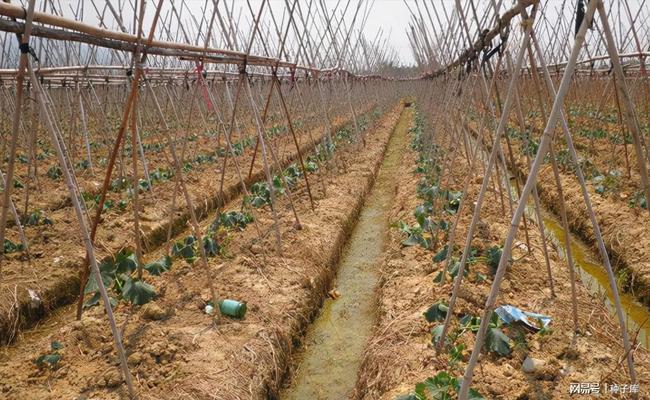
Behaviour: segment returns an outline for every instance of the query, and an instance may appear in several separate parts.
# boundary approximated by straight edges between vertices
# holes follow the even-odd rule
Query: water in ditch
[[[575,235],[571,235],[570,241],[571,251],[576,270],[586,288],[593,294],[602,297],[605,305],[611,314],[615,317],[615,311],[613,297],[613,292],[609,283],[608,277],[602,262],[596,261],[599,259],[586,244],[576,238]],[[637,301],[632,294],[624,292],[619,289],[619,294],[627,328],[633,338],[638,330],[637,342],[646,349],[650,349],[650,311]],[[565,240],[566,234],[560,222],[556,217],[548,212],[542,211],[542,217],[545,230],[563,258],[565,254]]]
[[[605,268],[599,256],[584,242],[572,234],[570,238],[570,245],[574,263],[574,267],[583,284],[591,294],[602,299],[611,316],[617,320],[613,294]],[[650,311],[637,300],[634,295],[619,289],[619,295],[627,329],[632,338],[636,337],[636,341],[646,349],[650,349]],[[566,252],[565,243],[566,233],[561,223],[556,215],[541,205],[541,217],[546,233],[561,257],[565,257]],[[526,209],[526,216],[533,220],[537,220],[534,210],[533,201],[530,197]],[[513,178],[508,183],[514,199],[519,197]],[[470,142],[475,146],[475,139],[470,136]],[[482,151],[482,156],[487,160],[488,154]]]
[[[616,318],[613,293],[605,268],[599,256],[584,242],[572,234],[570,238],[570,244],[575,270],[583,284],[592,295],[601,298],[612,317]],[[619,295],[627,329],[633,339],[636,334],[636,341],[646,349],[650,349],[650,311],[645,307],[631,294],[619,289]],[[545,233],[561,257],[566,259],[566,232],[557,216],[541,204],[541,215]],[[531,198],[526,208],[526,216],[538,223]],[[518,197],[514,184],[510,181],[510,188],[514,198]]]
[[[378,280],[379,258],[383,250],[388,224],[386,216],[394,197],[397,174],[403,150],[408,144],[408,129],[412,114],[411,108],[405,108],[394,130],[378,175],[361,211],[359,219],[353,231],[339,263],[335,287],[340,296],[337,300],[327,299],[318,317],[309,328],[304,341],[304,348],[296,359],[297,366],[289,386],[280,395],[281,400],[340,400],[348,398],[355,385],[364,347],[375,322],[375,300],[374,290]]]

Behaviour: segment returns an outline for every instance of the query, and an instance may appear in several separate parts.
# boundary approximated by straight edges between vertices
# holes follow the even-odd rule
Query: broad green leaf
[[[42,355],[35,360],[35,362],[39,367],[45,365],[43,364],[47,364],[51,367],[55,367],[61,359],[61,355],[57,354],[58,353],[54,353],[52,354]]]
[[[433,262],[440,262],[446,259],[447,257],[448,250],[448,246],[446,244],[433,258]]]
[[[429,214],[429,213],[426,207],[422,204],[421,204],[416,207],[414,214],[415,218],[416,216],[416,220],[420,226],[424,229],[426,229],[424,226],[426,223],[427,218]]]
[[[448,311],[448,306],[441,302],[438,302],[429,307],[423,314],[428,322],[433,322],[437,321],[444,320],[446,316]]]
[[[489,351],[496,353],[500,356],[507,356],[511,353],[509,342],[509,338],[498,328],[489,328],[487,332],[486,339],[485,343]]]
[[[212,231],[217,231],[219,227],[234,228],[243,231],[247,225],[253,221],[253,217],[248,213],[244,213],[236,211],[230,211],[226,213],[220,213],[210,227]]]
[[[8,254],[13,252],[22,251],[24,250],[24,245],[21,243],[14,243],[10,240],[5,238],[4,243],[4,254]]]
[[[432,337],[432,344],[435,345],[440,341],[444,325],[440,324],[434,327],[431,331]],[[447,340],[444,341],[447,342]]]
[[[312,173],[318,171],[318,165],[316,162],[312,161],[308,161],[305,165],[305,168],[307,171]]]
[[[485,398],[475,389],[470,388],[469,393],[469,400],[484,400]]]
[[[419,245],[423,243],[424,239],[421,235],[414,233],[410,234],[408,238],[401,242],[405,246],[414,246]]]
[[[41,215],[42,214],[38,211],[37,211],[30,214],[25,223],[25,225],[34,226],[38,225],[40,221]]]
[[[500,260],[503,251],[499,246],[494,246],[487,249],[486,254],[486,263],[490,269],[493,274],[496,273]]]
[[[459,271],[460,267],[460,261],[454,261],[449,267],[448,271],[451,277],[455,278],[457,275]],[[463,275],[466,276],[468,275],[468,269],[466,264]]]
[[[145,304],[152,300],[156,294],[155,289],[150,285],[144,282],[128,278],[124,281],[124,285],[122,289],[122,297],[126,300],[136,305],[140,305]]]
[[[251,205],[256,208],[260,208],[269,203],[267,200],[259,196],[256,196],[252,198]]]
[[[272,180],[272,184],[274,189],[277,193],[284,194],[284,186],[282,180],[279,176],[275,175]]]
[[[184,240],[185,245],[192,245],[198,240],[192,235],[188,235]]]
[[[116,275],[116,269],[114,264],[109,259],[102,261],[99,265],[99,269],[102,282],[105,288],[109,288],[113,285]],[[88,294],[98,292],[99,286],[95,279],[95,275],[92,270],[83,293]]]
[[[116,274],[129,274],[137,269],[137,265],[136,258],[134,253],[128,250],[124,250],[117,254],[115,258]]]
[[[62,175],[62,170],[57,166],[53,166],[49,168],[46,174],[50,179],[55,180],[59,179]]]
[[[457,383],[456,379],[451,376],[447,371],[440,371],[433,379],[433,381],[439,386],[452,384]]]
[[[151,274],[157,276],[164,272],[168,271],[171,268],[172,262],[171,256],[165,255],[157,260],[147,264],[143,268]]]
[[[420,396],[425,399],[430,398],[434,400],[451,400],[452,398],[448,392],[449,388],[448,386],[441,386],[437,384],[434,378],[429,378],[423,382],[416,384],[416,394]]]
[[[177,257],[181,257],[191,262],[193,261],[196,255],[196,251],[193,244],[193,240],[189,241],[186,237],[186,240],[181,242],[177,242],[173,244],[172,251],[172,255]]]
[[[52,341],[51,344],[51,349],[54,350],[59,350],[63,348],[64,346],[60,342],[56,341]]]
[[[212,257],[216,256],[219,252],[219,247],[215,240],[212,238],[208,237],[204,237],[203,242],[203,247],[208,257]]]

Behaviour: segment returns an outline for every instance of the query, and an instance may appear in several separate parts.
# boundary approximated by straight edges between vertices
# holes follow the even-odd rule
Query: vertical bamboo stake
[[[474,232],[480,218],[480,213],[487,188],[489,182],[492,169],[496,161],[498,145],[508,119],[511,105],[514,99],[514,92],[519,74],[514,73],[511,77],[505,102],[503,106],[503,111],[495,134],[494,141],[480,191],[477,199],[471,222],[469,227],[461,260],[455,280],[447,314],[440,339],[437,345],[441,347],[445,341],[446,333],[448,331],[451,319],[460,288],[467,260],[471,251],[471,245]],[[517,57],[515,71],[520,70],[522,65],[526,48],[530,38],[530,33],[532,25],[532,21],[526,21],[524,29],[524,36]],[[521,200],[519,207],[522,206]]]
[[[647,164],[649,159],[649,155],[644,153],[643,147],[645,146],[643,138],[640,132],[638,121],[630,95],[625,82],[625,78],[616,46],[614,42],[614,38],[611,32],[607,18],[607,14],[601,0],[598,0],[598,10],[603,27],[604,34],[607,44],[607,49],[613,67],[613,71],[616,77],[615,85],[618,92],[619,98],[622,102],[624,107],[626,120],[628,128],[632,135],[634,144],[641,181],[646,198],[650,203],[650,181],[648,175]],[[650,206],[648,209],[650,213]]]
[[[16,87],[15,106],[12,124],[12,133],[9,154],[9,158],[4,188],[1,217],[0,215],[0,246],[4,245],[6,229],[7,217],[11,200],[11,194],[13,186],[15,162],[19,131],[21,120],[21,112],[23,105],[23,89],[25,70],[28,63],[29,45],[29,41],[32,29],[32,24],[35,5],[35,0],[29,0],[24,31],[20,40],[20,53],[21,51],[16,79]],[[4,249],[0,253],[0,280],[2,277],[2,263],[4,256]]]
[[[481,352],[491,315],[492,314],[501,283],[506,271],[519,221],[524,211],[527,199],[530,193],[549,147],[553,131],[558,121],[563,103],[566,96],[579,53],[585,38],[587,27],[592,19],[597,5],[601,0],[596,0],[589,3],[585,18],[576,38],[558,92],[535,159],[532,165],[530,173],[522,192],[520,200],[512,220],[511,225],[487,301],[470,359],[466,368],[459,393],[459,399],[466,400],[468,396],[473,376],[474,369],[478,361],[478,357]],[[621,325],[624,346],[628,356],[628,364],[632,384],[636,383],[636,378],[628,335],[625,327],[617,289],[608,258],[605,262],[614,294],[615,302]]]
[[[77,83],[77,94],[79,98],[79,105],[80,113],[82,124],[83,134],[86,150],[86,154],[90,170],[94,176],[94,171],[92,161],[90,144],[89,139],[89,134],[87,126],[85,109],[84,108],[83,101],[80,88]]]

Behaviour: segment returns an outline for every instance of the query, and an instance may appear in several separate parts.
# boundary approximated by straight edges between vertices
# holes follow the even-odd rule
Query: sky
[[[364,28],[364,34],[369,41],[373,40],[380,29],[383,33],[383,37],[388,39],[387,44],[396,51],[402,65],[411,65],[415,63],[406,32],[412,17],[404,1],[408,2],[412,10],[416,12],[415,0],[365,0],[373,5]],[[74,18],[73,10],[81,3],[85,7],[83,22],[93,24],[98,24],[98,18],[93,3],[101,10],[105,7],[106,1],[110,1],[115,7],[119,4],[127,4],[135,0],[36,0],[36,9],[41,9],[45,3],[49,4],[54,3],[61,6],[65,17]],[[252,18],[245,0],[218,0],[222,11],[224,2],[235,4],[235,20],[241,8],[242,12],[239,29],[249,33],[249,22]],[[546,18],[548,23],[553,23],[557,14],[552,15],[564,1],[572,8],[575,0],[543,0],[548,5]],[[202,9],[207,0],[184,0],[196,18],[203,16]],[[268,0],[277,18],[280,19],[285,11],[285,0]],[[147,11],[145,19],[145,33],[153,18],[154,9],[159,0],[147,0]],[[437,8],[443,1],[448,11],[454,8],[455,0],[417,0],[427,2]],[[644,30],[640,34],[648,34],[649,9],[645,6],[646,10],[642,14],[639,27]],[[183,0],[163,0],[163,14],[170,13],[171,2],[179,8]],[[324,0],[328,8],[332,9],[340,2],[338,12],[342,10],[348,0]],[[359,0],[350,0],[351,4],[346,15],[346,22],[350,23]],[[197,27],[185,12],[183,16],[184,26],[191,31]],[[132,27],[133,10],[125,12],[123,17],[128,28]],[[632,10],[638,10],[643,0],[627,0]],[[622,0],[605,0],[606,5],[621,8]],[[252,8],[256,14],[262,0],[250,0]],[[322,0],[298,0],[304,11],[309,2],[318,2]],[[475,4],[480,8],[490,4],[487,0],[475,0]],[[208,0],[208,11],[204,17],[210,19],[213,0]],[[263,19],[270,22],[269,9],[264,10]],[[504,8],[509,8],[513,0],[503,0]],[[270,39],[276,46],[278,42],[277,35],[273,34]],[[539,33],[540,36],[554,34],[548,29]],[[15,0],[12,2],[26,4],[26,0]],[[312,37],[319,37],[322,32],[314,32]],[[130,5],[125,5],[124,10],[131,9]],[[171,28],[175,32],[177,23]],[[118,29],[113,24],[110,29]],[[204,23],[202,31],[207,30]],[[618,28],[614,19],[614,27]],[[195,40],[196,35],[189,40]]]
[[[385,37],[389,38],[389,43],[398,53],[402,62],[407,65],[415,63],[406,33],[406,29],[410,20],[410,13],[402,0],[376,0],[367,22],[365,30],[368,32],[368,36],[372,38],[380,28],[385,32]],[[412,4],[413,0],[409,0]],[[387,35],[390,31],[390,36]]]
[[[364,31],[368,40],[372,40],[381,28],[384,33],[384,37],[388,38],[388,44],[397,51],[402,62],[409,64],[414,62],[405,30],[410,19],[410,15],[407,8],[402,0],[366,0],[374,3]],[[83,21],[92,24],[98,23],[97,15],[90,0],[83,0],[85,9]],[[57,4],[62,5],[64,17],[75,18],[72,9],[77,7],[78,0],[53,0]],[[198,17],[201,13],[205,0],[184,0],[188,7]],[[148,0],[146,21],[151,21],[157,0]],[[276,10],[283,10],[285,6],[285,0],[269,0],[269,4]],[[235,8],[244,7],[246,18],[250,19],[245,0],[234,0]],[[351,3],[346,20],[351,21],[355,5],[359,0],[350,0]],[[262,0],[250,0],[252,8],[256,13]],[[339,0],[325,0],[326,5],[331,8],[335,7]],[[106,0],[93,0],[99,9],[103,8]],[[45,0],[36,0],[36,10],[42,9]],[[166,5],[172,1],[178,8],[182,0],[165,0]],[[109,0],[117,8],[118,2],[133,1],[131,0]],[[340,0],[339,10],[343,8],[347,0]],[[124,15],[125,23],[131,19],[132,15]],[[301,5],[307,5],[309,0],[299,0]],[[26,5],[27,0],[21,0],[17,2]],[[226,1],[230,4],[232,0],[220,0],[221,2]],[[412,4],[414,0],[406,0]],[[265,14],[268,19],[268,10]]]

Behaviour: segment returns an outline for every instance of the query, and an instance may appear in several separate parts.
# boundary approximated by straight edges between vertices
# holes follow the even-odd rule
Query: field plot
[[[650,77],[650,10],[644,0],[545,1],[405,0],[400,2],[265,0],[227,1],[22,0],[0,2],[0,243],[0,399],[311,399],[418,400],[614,398],[650,400]]]

